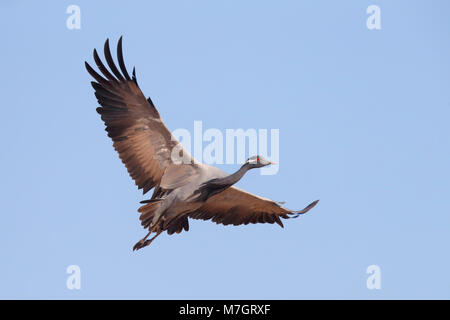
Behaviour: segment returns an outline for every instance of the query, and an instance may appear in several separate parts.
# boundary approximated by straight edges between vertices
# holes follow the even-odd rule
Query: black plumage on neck
[[[245,174],[249,170],[258,166],[250,164],[246,162],[234,173],[222,178],[217,178],[210,180],[206,182],[197,190],[196,195],[197,200],[206,201],[210,197],[230,187],[239,181]]]

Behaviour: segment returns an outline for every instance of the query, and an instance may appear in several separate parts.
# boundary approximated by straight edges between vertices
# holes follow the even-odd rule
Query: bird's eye
[[[260,163],[260,159],[261,158],[257,157],[257,163]]]

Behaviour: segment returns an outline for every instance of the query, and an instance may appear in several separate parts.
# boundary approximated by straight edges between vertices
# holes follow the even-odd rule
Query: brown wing
[[[274,201],[251,194],[235,187],[231,187],[209,198],[199,210],[189,215],[189,218],[207,220],[212,219],[212,221],[221,224],[227,225],[231,224],[236,225],[254,223],[276,223],[283,227],[283,225],[280,218],[288,219],[297,217],[299,215],[307,212],[317,204],[318,200],[314,201],[302,210],[298,211],[292,211],[282,207]]]
[[[104,46],[105,58],[111,72],[105,67],[94,48],[94,59],[103,76],[97,73],[86,61],[86,70],[94,77],[97,82],[91,82],[100,106],[97,110],[105,124],[108,135],[113,141],[113,145],[139,189],[143,189],[144,194],[160,182],[165,169],[173,163],[171,157],[172,149],[177,145],[177,151],[181,154],[186,152],[172,135],[162,121],[160,116],[150,98],[146,99],[138,86],[134,68],[131,79],[126,69],[123,58],[122,49],[122,38],[119,39],[117,50],[118,61],[121,72],[117,69],[112,58],[109,47],[109,43],[107,39]]]

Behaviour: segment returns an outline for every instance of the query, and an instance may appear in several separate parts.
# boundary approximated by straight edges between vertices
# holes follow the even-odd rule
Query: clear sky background
[[[247,299],[354,298],[366,299],[417,298],[450,298],[450,197],[450,1],[355,0],[351,1],[127,1],[4,1],[0,2],[1,54],[1,147],[0,298],[32,298],[87,299],[97,298],[196,299],[230,298]],[[108,36],[114,46],[120,35],[124,35],[124,55],[129,70],[135,65],[142,92],[152,97],[169,129],[192,128],[194,120],[202,120],[204,128],[280,129],[280,170],[276,176],[260,176],[256,170],[245,176],[238,186],[259,195],[286,202],[286,206],[298,210],[317,198],[321,200],[318,206],[297,220],[286,220],[284,230],[275,225],[224,226],[202,221],[190,221],[190,231],[171,236],[163,235],[146,249],[133,253],[132,246],[147,233],[139,225],[137,208],[142,197],[113,149],[95,109],[97,105],[83,61],[93,62],[92,49],[101,49]],[[381,268],[382,290],[366,289],[366,267],[375,264]],[[368,31],[366,8],[373,3],[381,8],[381,30]],[[73,3],[81,7],[81,30],[68,30],[66,8]],[[66,284],[68,265],[81,267],[81,290],[68,290]],[[222,169],[232,173],[239,165],[221,165]]]

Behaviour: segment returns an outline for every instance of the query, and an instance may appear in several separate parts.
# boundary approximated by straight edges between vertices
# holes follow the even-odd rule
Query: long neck
[[[194,194],[198,201],[206,201],[210,197],[226,189],[234,184],[240,180],[243,176],[251,167],[247,162],[239,170],[234,173],[223,178],[217,178],[210,180],[202,185]]]
[[[230,186],[233,185],[239,181],[249,169],[251,169],[250,165],[246,162],[245,164],[241,166],[241,168],[234,173],[220,179],[215,179],[214,184],[226,185]]]

